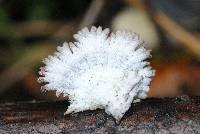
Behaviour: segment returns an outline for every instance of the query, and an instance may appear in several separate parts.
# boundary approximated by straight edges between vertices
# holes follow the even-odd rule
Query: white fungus
[[[100,27],[92,27],[91,29],[85,28],[74,35],[76,41],[73,43],[64,43],[62,47],[58,47],[54,55],[44,60],[45,66],[41,68],[39,81],[46,83],[45,84],[42,89],[49,90],[56,90],[56,94],[59,96],[61,94],[68,97],[70,101],[70,105],[65,114],[74,113],[86,110],[105,109],[105,112],[113,116],[118,122],[130,107],[131,103],[147,97],[147,93],[149,90],[149,85],[151,81],[151,77],[154,76],[154,72],[149,65],[149,62],[145,61],[146,59],[150,57],[150,52],[143,47],[143,42],[136,33],[123,32],[117,31],[119,32],[109,34],[109,29],[103,29]],[[72,44],[76,47],[69,48]]]

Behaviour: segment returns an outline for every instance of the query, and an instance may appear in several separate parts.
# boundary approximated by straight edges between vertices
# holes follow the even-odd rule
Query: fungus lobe
[[[65,114],[69,114],[86,110],[105,109],[105,112],[113,116],[118,122],[130,107],[131,103],[147,97],[147,93],[149,90],[151,79],[155,72],[149,65],[149,62],[145,60],[150,57],[150,51],[146,50],[143,45],[143,42],[136,33],[124,32],[109,33],[109,29],[103,29],[100,27],[92,27],[91,29],[85,28],[74,35],[75,41],[74,43],[64,43],[62,47],[58,47],[53,56],[50,56],[44,60],[45,66],[41,68],[40,73],[39,81],[44,83],[43,89],[48,90],[56,90],[56,94],[59,96],[61,94],[68,97],[70,101],[70,105]],[[75,47],[70,48],[72,45]]]

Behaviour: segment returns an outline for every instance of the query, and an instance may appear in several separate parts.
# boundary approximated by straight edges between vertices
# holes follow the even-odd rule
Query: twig
[[[50,38],[55,38],[57,39],[69,37],[68,34],[72,34],[73,31],[76,31],[72,28],[76,26],[76,22],[74,21],[70,22],[52,21],[32,21],[30,22],[22,22],[14,24],[14,31],[16,32],[17,36],[24,38],[38,36],[36,37],[43,36],[50,36]]]
[[[135,7],[140,10],[144,12],[149,15],[153,15],[152,16],[154,20],[160,27],[162,29],[168,33],[170,35],[179,41],[184,47],[188,49],[194,54],[198,57],[200,58],[200,40],[194,35],[185,29],[170,18],[163,13],[159,12],[155,13],[149,10],[148,11],[148,6],[145,4],[143,0],[128,0],[128,1],[131,6]]]
[[[90,6],[83,19],[79,27],[79,29],[83,28],[84,27],[89,27],[94,23],[102,8],[105,2],[105,0],[93,0]]]
[[[179,25],[174,21],[164,14],[162,13],[156,13],[154,16],[154,18],[158,25],[165,31],[180,42],[185,48],[187,48],[194,54],[200,58],[200,40],[198,40],[196,36],[195,36]]]

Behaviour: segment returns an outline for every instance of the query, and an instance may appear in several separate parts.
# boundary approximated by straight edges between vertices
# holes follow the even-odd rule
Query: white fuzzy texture
[[[135,33],[120,32],[112,33],[108,37],[109,29],[103,29],[100,27],[93,27],[89,30],[85,28],[74,35],[76,42],[72,43],[64,43],[62,47],[57,47],[57,51],[54,56],[50,56],[43,62],[47,65],[40,70],[41,77],[39,79],[47,85],[43,87],[47,90],[56,90],[57,95],[62,94],[69,97],[71,103],[66,112],[66,114],[87,110],[104,109],[106,113],[110,114],[118,121],[122,118],[125,113],[130,107],[132,102],[146,98],[149,90],[149,85],[151,81],[151,77],[154,75],[154,71],[148,65],[150,63],[144,60],[150,57],[150,52],[145,49],[142,45],[143,43]],[[69,49],[73,45],[77,46]]]

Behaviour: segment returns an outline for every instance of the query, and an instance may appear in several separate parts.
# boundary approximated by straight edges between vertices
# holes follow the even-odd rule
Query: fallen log
[[[69,104],[67,101],[57,102],[39,102],[35,101],[29,102],[5,103],[0,103],[0,133],[200,133],[200,97],[190,97],[185,96],[181,97],[172,98],[154,99],[148,99],[144,100],[139,103],[133,104],[132,106],[122,119],[120,123],[116,124],[113,118],[105,113],[104,110],[86,111],[78,113],[71,115],[64,116],[63,114],[66,110]]]

